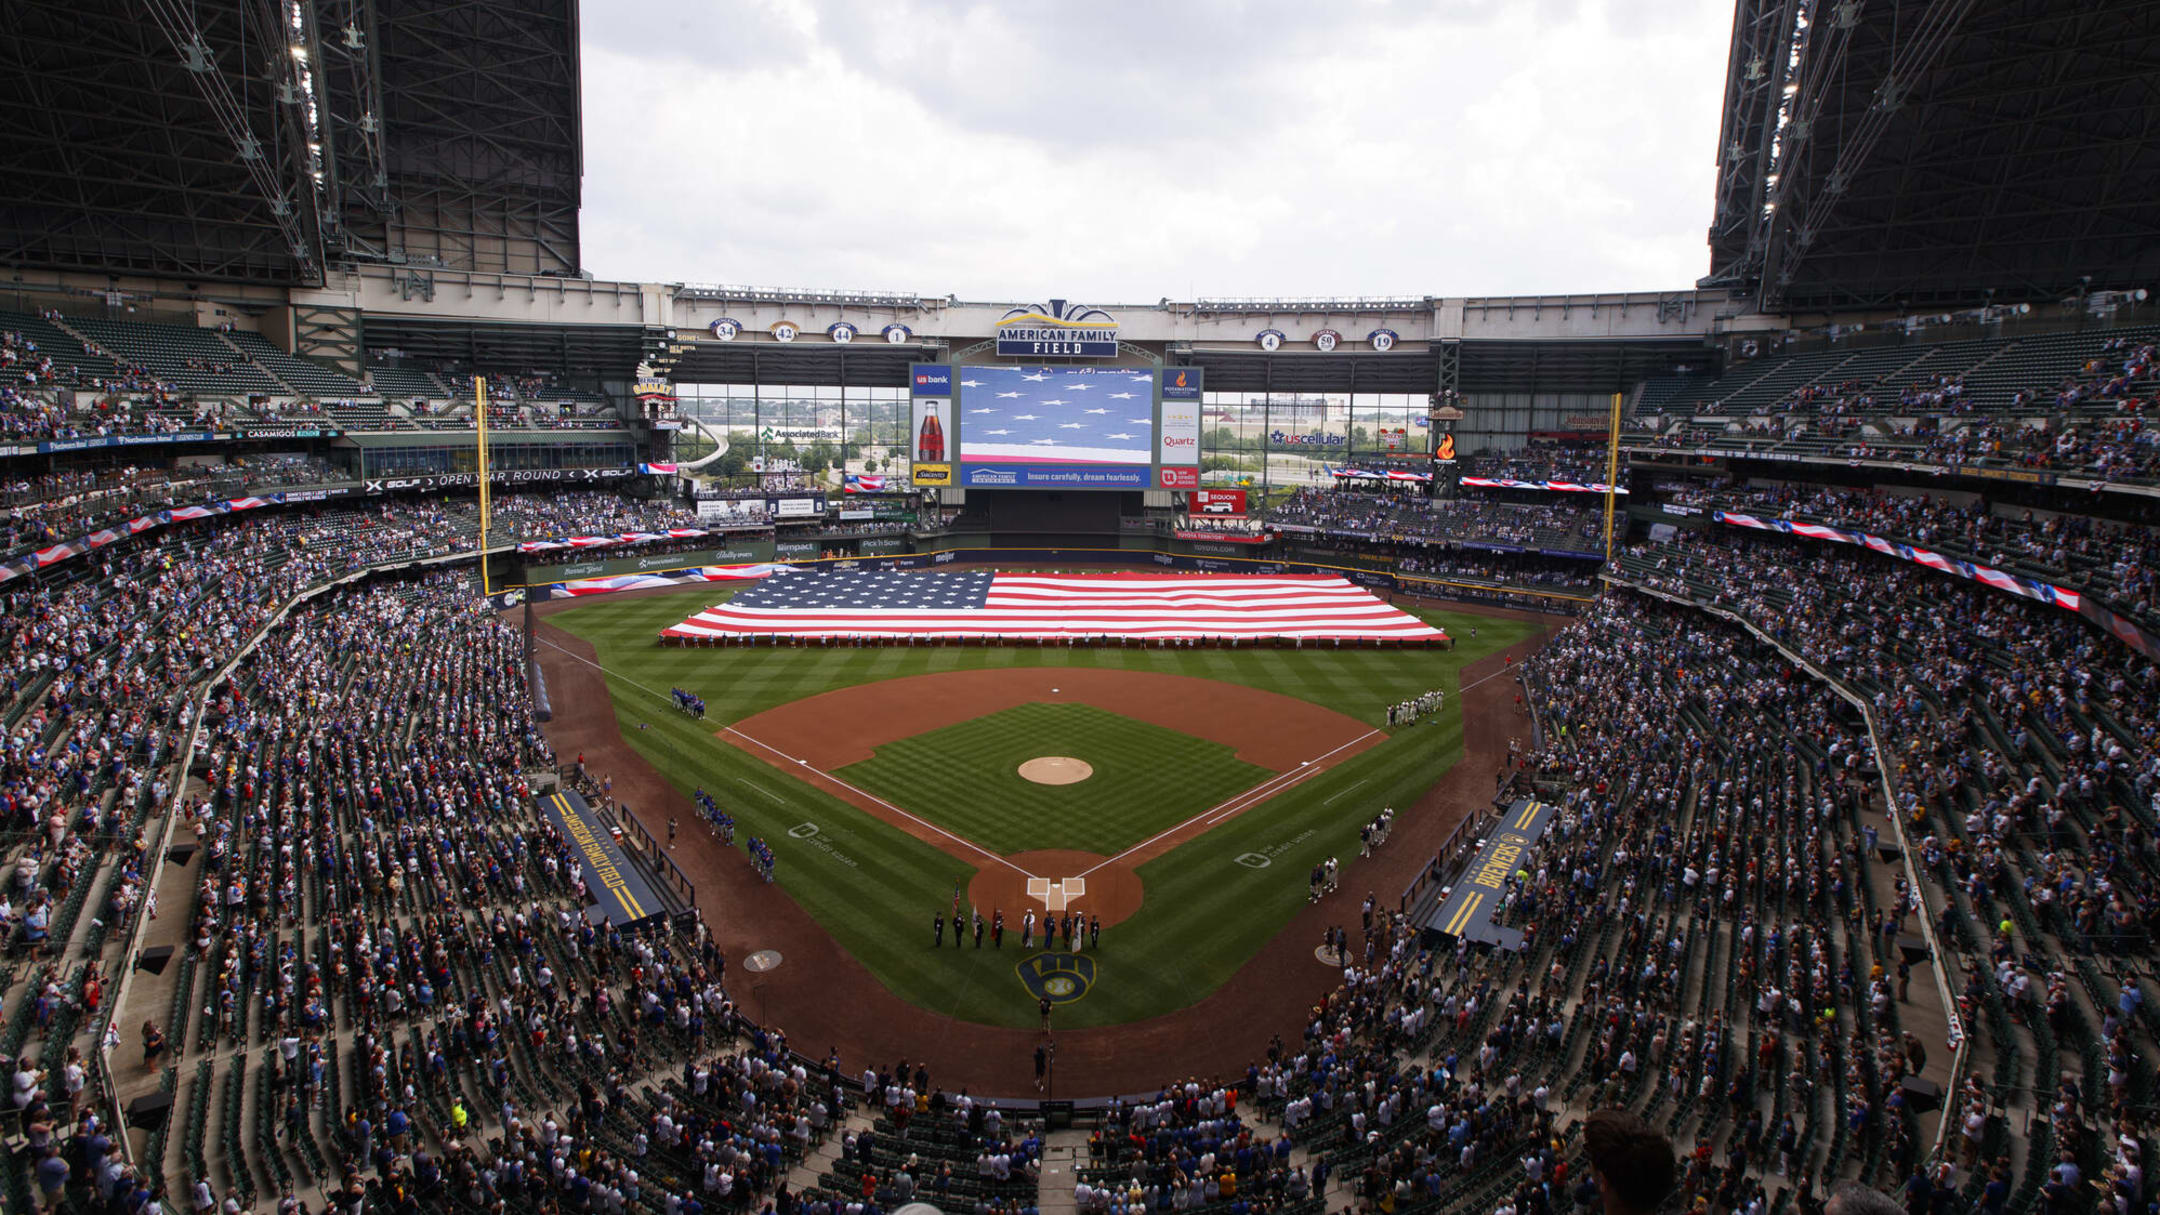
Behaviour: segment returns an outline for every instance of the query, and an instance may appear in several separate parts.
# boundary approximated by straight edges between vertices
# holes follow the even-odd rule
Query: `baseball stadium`
[[[1446,295],[1448,267],[1504,236],[1451,229],[1428,258],[1403,219],[1324,228],[1350,267],[1378,245],[1399,294],[1203,295],[1174,257],[1121,300],[1041,239],[982,255],[1007,286],[950,293],[710,285],[624,234],[638,223],[762,269],[766,236],[804,268],[978,276],[965,233],[918,230],[942,194],[1037,171],[1017,136],[1038,103],[1002,98],[957,165],[918,141],[903,178],[845,194],[858,223],[813,246],[699,202],[709,165],[593,172],[605,142],[674,138],[617,126],[621,105],[709,111],[708,155],[779,198],[813,125],[748,137],[735,93],[669,89],[679,65],[753,63],[755,121],[818,113],[790,55],[868,79],[932,43],[979,47],[996,7],[630,6],[559,0],[271,0],[231,5],[10,0],[0,133],[0,723],[0,1210],[23,1213],[797,1215],[2148,1215],[2160,1202],[2141,1157],[2160,1142],[2160,949],[2160,144],[2160,6],[2116,0],[1735,0],[1715,12],[1722,77],[1626,66],[1701,93],[1707,236],[1683,222],[1686,274],[1643,290]],[[1145,16],[1298,89],[1291,50],[1474,127],[1505,101],[1401,92],[1350,14],[1304,13],[1254,42],[1261,5]],[[1077,214],[1155,260],[1246,177],[1202,150],[1217,102],[1180,83],[1173,176],[1194,214]],[[1044,13],[1067,36],[1108,140],[1163,59],[1090,60],[1101,29]],[[1596,5],[1485,16],[1588,30],[1618,18]],[[1258,242],[1243,261],[1305,283],[1311,250]],[[1308,178],[1326,155],[1285,135],[1269,171]],[[1518,179],[1499,161],[1445,166],[1462,193]],[[1326,186],[1377,217],[1387,173]],[[1613,147],[1654,177],[1683,171],[1619,137]],[[637,71],[605,40],[640,20]],[[1525,236],[1524,267],[1570,238]],[[1520,53],[1570,73],[1559,41]],[[1668,222],[1650,193],[1619,209]]]

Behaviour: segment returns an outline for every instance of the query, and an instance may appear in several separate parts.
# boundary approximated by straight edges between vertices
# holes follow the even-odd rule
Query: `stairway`
[[[284,393],[297,397],[304,395],[290,383],[278,375],[267,366],[244,351],[222,331],[212,330],[213,334],[222,345],[231,350],[238,360],[256,368],[278,385]]]

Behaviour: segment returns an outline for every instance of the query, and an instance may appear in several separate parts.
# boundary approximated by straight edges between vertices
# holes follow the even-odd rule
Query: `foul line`
[[[1211,826],[1295,784],[1318,771],[1321,762],[1384,731],[1369,729],[1366,733],[1302,763],[1298,767],[1278,774],[1208,810],[1202,812],[1082,871],[1078,876],[1084,877],[1103,867],[1114,863],[1159,841],[1199,823]]]
[[[1323,801],[1322,805],[1331,805],[1337,800],[1365,784],[1369,782],[1369,778],[1365,778],[1347,787]]]
[[[1038,876],[1000,856],[935,824],[922,819],[889,802],[832,775],[810,766],[806,761],[787,754],[730,726],[723,726],[722,730],[774,754],[797,766],[917,824],[956,842],[974,852],[1030,878]],[[661,694],[637,681],[611,671],[596,662],[545,639],[535,638],[557,651],[612,678],[620,679],[660,699]]]
[[[745,778],[737,777],[737,781],[757,791],[776,802],[784,803],[785,799],[762,786]]]
[[[881,798],[811,765],[805,760],[795,757],[729,726],[723,726],[722,731],[763,749],[800,768],[889,810],[913,823],[933,831],[983,856],[1030,878],[1038,876],[1000,856],[946,829],[912,814]]]
[[[1501,669],[1466,685],[1460,685],[1458,689],[1458,696],[1472,689],[1503,675],[1519,673],[1519,668],[1510,663],[1505,663]]]

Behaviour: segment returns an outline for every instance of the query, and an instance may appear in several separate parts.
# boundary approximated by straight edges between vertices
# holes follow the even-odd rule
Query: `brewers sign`
[[[1516,950],[1523,945],[1523,933],[1494,921],[1512,880],[1528,870],[1526,857],[1557,814],[1557,807],[1525,798],[1514,801],[1441,906],[1424,925],[1426,931]]]

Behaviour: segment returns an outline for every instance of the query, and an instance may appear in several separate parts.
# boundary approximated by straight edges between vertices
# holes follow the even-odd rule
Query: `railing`
[[[1897,802],[1884,747],[1870,703],[1808,659],[1795,652],[1740,615],[1708,603],[1658,590],[1629,579],[1609,573],[1602,576],[1606,582],[1713,615],[1739,628],[1778,652],[1796,667],[1824,684],[1859,711],[1867,728],[1870,749],[1880,783],[1885,812],[1898,843],[1907,886],[1921,902],[1920,931],[1929,951],[1930,969],[1935,978],[1953,1056],[1945,1094],[1955,1094],[1970,1066],[1971,1040],[1965,1032],[1948,969],[1946,956],[1933,927],[1938,908],[1929,906],[1928,887],[1921,882],[1902,818],[1896,812]],[[1939,1121],[1933,1152],[1942,1153],[1957,1119],[1947,1107]],[[2008,1049],[2008,1044],[1999,1044],[1998,1049]]]
[[[613,809],[630,850],[635,857],[644,861],[655,876],[694,909],[697,901],[696,887],[655,836],[640,823],[629,809],[618,805]]]
[[[1405,912],[1427,888],[1459,870],[1476,852],[1479,843],[1492,825],[1500,821],[1501,815],[1498,809],[1481,809],[1459,822],[1435,850],[1432,858],[1404,889],[1399,897],[1397,912]]]
[[[273,629],[278,628],[295,608],[331,590],[378,574],[425,565],[439,565],[476,559],[477,551],[427,556],[419,552],[338,575],[299,591],[261,624],[242,645],[201,687],[187,716],[187,743],[174,754],[176,778],[152,854],[155,859],[145,879],[145,897],[131,911],[121,958],[122,975],[104,1012],[92,1028],[97,1045],[90,1059],[92,1078],[116,1128],[124,1129],[126,1124],[111,1071],[112,1027],[122,1022],[122,1013],[131,991],[148,919],[144,912],[163,875],[187,784],[185,778],[198,748],[208,699]],[[129,1164],[139,1166],[129,1136],[123,1133],[115,1136]]]

